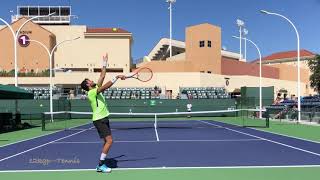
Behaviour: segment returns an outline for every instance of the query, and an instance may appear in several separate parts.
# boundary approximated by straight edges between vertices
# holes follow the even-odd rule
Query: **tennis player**
[[[97,130],[100,137],[104,142],[101,155],[100,156],[99,163],[96,168],[97,172],[107,173],[111,172],[111,168],[107,167],[105,160],[113,142],[108,116],[109,116],[109,112],[105,98],[102,93],[105,90],[111,87],[119,78],[123,80],[127,78],[122,75],[118,75],[111,80],[104,84],[103,83],[106,73],[106,67],[108,59],[108,55],[106,52],[106,56],[103,56],[103,63],[99,79],[96,85],[93,81],[88,79],[84,79],[81,84],[81,88],[86,91],[87,91],[88,97],[93,113],[92,119],[93,123]]]
[[[187,111],[190,112],[191,112],[192,106],[191,102],[190,101],[187,105]],[[189,113],[187,117],[190,118],[191,116]]]

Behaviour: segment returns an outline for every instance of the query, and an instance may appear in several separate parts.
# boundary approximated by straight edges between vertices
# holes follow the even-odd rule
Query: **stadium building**
[[[79,89],[79,83],[85,78],[98,79],[101,66],[101,59],[105,52],[109,52],[109,60],[107,69],[108,73],[107,80],[119,73],[127,73],[138,67],[146,66],[152,69],[154,73],[153,79],[145,84],[132,79],[117,82],[114,87],[123,88],[131,88],[140,87],[151,88],[156,86],[162,89],[161,95],[168,97],[176,96],[183,88],[192,87],[220,87],[228,92],[232,92],[244,86],[253,87],[259,86],[259,64],[255,61],[251,62],[239,61],[240,57],[238,53],[222,50],[221,43],[221,28],[207,23],[187,27],[185,33],[185,42],[173,40],[172,57],[169,57],[169,39],[161,39],[150,52],[147,56],[151,61],[141,61],[138,65],[133,64],[131,52],[133,41],[133,34],[126,30],[118,27],[88,27],[84,25],[72,25],[71,20],[71,7],[59,6],[52,7],[26,6],[17,7],[17,14],[12,17],[12,26],[15,31],[30,17],[38,15],[45,15],[55,12],[56,14],[50,17],[39,18],[27,23],[20,31],[18,50],[18,66],[19,72],[18,85],[24,87],[42,87],[47,88],[49,83],[48,71],[49,65],[49,58],[44,48],[34,42],[24,41],[28,39],[40,41],[50,50],[56,45],[65,40],[80,37],[79,39],[59,45],[53,54],[53,63],[54,75],[53,82],[55,86],[67,89]],[[274,86],[275,93],[285,89],[289,95],[297,95],[297,78],[296,55],[294,51],[277,53],[263,58],[262,77],[263,87]],[[14,78],[12,73],[14,69],[14,47],[12,35],[9,28],[1,25],[0,36],[0,58],[1,84],[14,84]],[[307,60],[316,55],[306,50],[301,50],[302,59],[301,64],[301,89],[302,95],[315,94],[309,85],[309,78],[310,72],[306,64]]]

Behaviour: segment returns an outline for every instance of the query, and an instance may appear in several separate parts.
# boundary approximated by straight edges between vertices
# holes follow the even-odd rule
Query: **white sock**
[[[102,153],[101,153],[100,160],[105,160],[107,155],[108,154]]]

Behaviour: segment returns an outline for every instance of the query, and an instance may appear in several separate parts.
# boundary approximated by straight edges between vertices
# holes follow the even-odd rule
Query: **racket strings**
[[[137,79],[141,80],[142,81],[147,81],[151,79],[153,74],[152,75],[152,71],[150,69],[146,68],[143,68],[139,70],[137,74]]]

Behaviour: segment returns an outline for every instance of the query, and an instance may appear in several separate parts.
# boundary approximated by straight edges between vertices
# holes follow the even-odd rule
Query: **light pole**
[[[242,29],[244,26],[244,22],[242,20],[238,19],[236,21],[237,25],[239,28],[239,37],[240,35],[239,41],[240,45],[239,54],[240,54],[239,61],[243,60],[242,59],[242,41],[241,43],[242,39]]]
[[[64,43],[75,40],[79,39],[81,37],[79,37],[72,39],[68,39],[61,42],[57,44],[53,47],[51,51],[42,43],[40,41],[34,40],[28,40],[26,41],[33,42],[37,43],[45,49],[48,54],[49,58],[49,67],[50,81],[49,79],[50,83],[50,107],[51,121],[53,121],[53,99],[52,95],[53,97],[52,89],[53,85],[52,78],[52,59],[53,53],[58,46]]]
[[[245,62],[247,59],[247,55],[246,57],[247,51],[246,43],[247,44],[245,39],[244,44],[244,56]],[[243,37],[246,38],[247,33],[248,35],[248,30],[245,28],[243,28]]]
[[[297,70],[298,76],[297,84],[298,102],[298,124],[301,120],[301,91],[300,86],[301,88],[300,75],[300,39],[299,34],[297,29],[291,20],[290,20],[286,17],[280,14],[271,12],[264,10],[260,10],[260,12],[265,14],[278,16],[286,20],[291,24],[294,29],[296,34],[297,44]]]
[[[17,42],[20,31],[26,24],[34,19],[42,17],[46,17],[51,16],[56,13],[51,13],[51,14],[43,16],[35,16],[31,18],[26,21],[20,26],[16,32],[15,33],[12,27],[8,22],[1,18],[0,19],[3,23],[7,25],[7,26],[10,30],[13,36],[14,46],[14,61],[15,65],[14,63],[15,71],[15,85],[17,88],[18,84],[18,75],[17,58]]]
[[[242,38],[243,40],[248,41],[254,45],[258,52],[259,56],[259,118],[262,118],[262,62],[261,64],[262,58],[261,53],[259,48],[254,42],[249,39],[245,38]],[[240,37],[234,36],[231,37],[235,38],[240,39]]]
[[[172,4],[176,2],[176,0],[166,0],[167,3],[169,3],[169,6],[168,10],[169,8],[170,18],[170,30],[169,30],[170,32],[169,48],[170,50],[170,57],[172,57]]]

